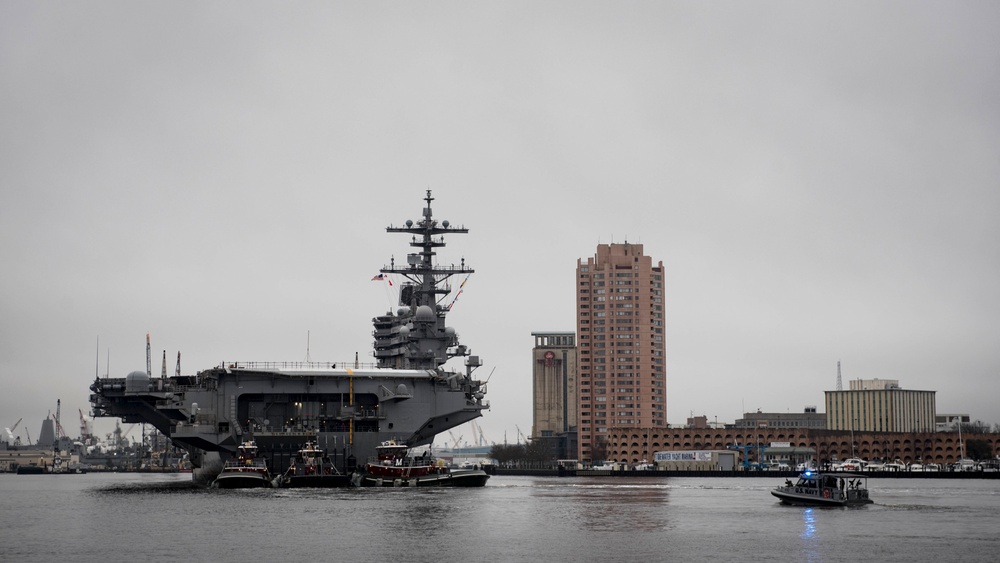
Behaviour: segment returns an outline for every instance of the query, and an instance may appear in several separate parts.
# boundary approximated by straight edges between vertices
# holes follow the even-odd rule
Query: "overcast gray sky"
[[[230,361],[304,360],[309,336],[312,360],[337,361],[371,357],[371,317],[390,309],[385,287],[369,280],[393,256],[405,256],[407,237],[386,234],[383,227],[419,217],[424,189],[433,189],[435,216],[470,228],[470,235],[452,237],[441,262],[466,261],[476,269],[449,320],[493,374],[488,389],[493,408],[480,422],[487,438],[499,442],[531,430],[531,331],[575,330],[574,274],[576,259],[593,255],[597,243],[637,241],[666,268],[668,420],[677,425],[693,413],[731,422],[744,411],[794,412],[823,402],[841,360],[844,379],[898,379],[903,388],[937,390],[937,410],[1000,423],[1000,4],[993,2],[907,2],[298,2],[292,3],[0,2],[0,428],[23,418],[33,437],[60,397],[65,427],[76,436],[78,408],[86,412],[100,342],[100,372],[119,377],[145,366],[145,333],[152,333],[155,374],[166,349],[171,373],[179,349],[185,374]]]

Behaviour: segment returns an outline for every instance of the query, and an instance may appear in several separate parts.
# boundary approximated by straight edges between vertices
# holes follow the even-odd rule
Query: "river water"
[[[79,562],[203,561],[280,562],[315,561],[457,562],[462,561],[746,561],[778,558],[788,561],[1000,561],[1000,480],[871,479],[869,485],[875,504],[856,508],[805,508],[780,505],[767,491],[784,480],[773,478],[576,478],[496,476],[479,489],[344,489],[210,490],[192,483],[189,474],[94,473],[83,475],[0,475],[0,561]]]

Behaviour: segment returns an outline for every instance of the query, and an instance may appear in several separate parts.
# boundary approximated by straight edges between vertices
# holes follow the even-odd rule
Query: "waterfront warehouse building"
[[[850,390],[825,391],[827,430],[874,432],[935,432],[936,412],[935,391],[908,390],[900,388],[896,380],[860,380],[851,382]]]
[[[643,254],[643,245],[626,243],[599,244],[593,257],[577,260],[577,284],[578,408],[578,460],[591,461],[607,459],[608,428],[625,427],[667,428],[664,352],[664,320],[663,299],[664,269],[661,261],[654,265],[651,258]]]
[[[577,353],[575,332],[533,332],[534,344],[532,351],[532,382],[533,420],[531,433],[532,439],[548,442],[550,451],[559,459],[575,458],[577,454],[575,435],[577,423]]]

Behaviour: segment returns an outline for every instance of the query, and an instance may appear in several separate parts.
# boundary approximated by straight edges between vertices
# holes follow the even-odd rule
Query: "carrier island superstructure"
[[[473,272],[462,259],[459,265],[438,266],[436,251],[445,246],[444,235],[468,233],[468,229],[433,219],[431,193],[428,189],[421,220],[387,228],[387,232],[412,234],[405,266],[392,259],[379,276],[394,275],[399,293],[399,308],[374,318],[374,363],[366,367],[356,361],[349,364],[310,362],[227,362],[196,374],[152,377],[149,370],[131,372],[124,378],[97,378],[91,386],[91,402],[94,416],[119,417],[128,423],[149,423],[188,452],[195,467],[206,477],[218,472],[243,441],[253,438],[274,472],[283,472],[302,444],[313,439],[330,454],[339,471],[349,473],[375,453],[375,446],[391,438],[414,447],[431,443],[435,435],[481,416],[490,405],[484,399],[486,385],[472,376],[481,363],[459,340],[456,330],[445,324],[454,275],[467,277]],[[452,359],[461,364],[457,369],[445,365]]]

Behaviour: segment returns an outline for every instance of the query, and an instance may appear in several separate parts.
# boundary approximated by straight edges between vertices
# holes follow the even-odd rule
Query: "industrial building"
[[[800,413],[763,413],[759,410],[754,413],[745,413],[743,418],[735,420],[734,428],[805,428],[826,429],[826,414],[817,412],[816,406],[808,406]]]
[[[852,458],[900,460],[904,463],[916,462],[946,464],[953,463],[962,457],[962,441],[978,440],[986,443],[995,455],[1000,455],[1000,434],[960,434],[956,432],[857,432],[799,428],[717,429],[660,428],[634,427],[613,429],[608,432],[607,454],[606,459],[634,464],[651,459],[658,451],[724,450],[734,445],[753,446],[769,446],[775,443],[786,443],[788,448],[809,448],[815,451],[817,461]]]
[[[532,404],[533,420],[531,434],[532,440],[545,441],[556,459],[576,458],[577,453],[576,435],[577,417],[577,353],[575,332],[533,332],[535,344],[532,351]]]
[[[852,380],[850,390],[825,391],[825,398],[827,425],[828,430],[863,432],[934,432],[936,417],[935,391],[907,390],[899,387],[898,380]]]

